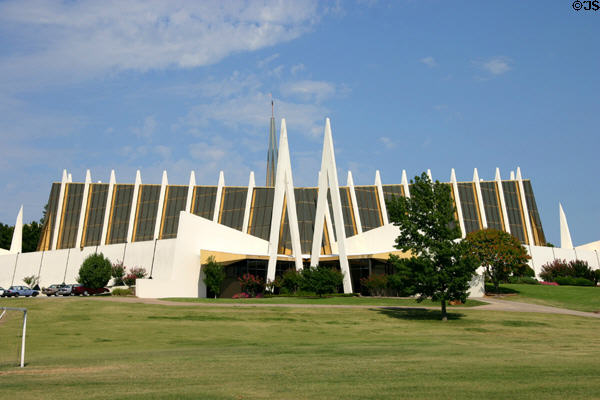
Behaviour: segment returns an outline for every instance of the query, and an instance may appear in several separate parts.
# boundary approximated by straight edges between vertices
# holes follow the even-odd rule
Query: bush
[[[520,272],[520,273],[513,275],[516,277],[528,277],[535,278],[535,272],[529,265],[525,265],[525,269],[524,267]]]
[[[396,296],[403,297],[411,296],[415,294],[414,279],[413,269],[418,268],[411,264],[415,262],[413,258],[406,258],[402,259],[395,255],[390,255],[390,261],[396,272],[388,277],[388,287],[391,293],[392,293]]]
[[[204,278],[203,280],[209,292],[213,294],[216,299],[220,295],[221,289],[222,284],[226,276],[225,271],[221,263],[216,262],[214,256],[209,256],[207,264],[202,267],[202,271],[204,272]]]
[[[363,278],[360,281],[362,286],[366,288],[371,296],[383,296],[387,287],[388,283],[388,276],[384,274],[372,274],[371,276]]]
[[[301,285],[303,279],[302,274],[295,269],[287,269],[283,274],[280,279],[280,288],[283,293],[292,294],[297,293]]]
[[[342,285],[344,276],[339,270],[318,265],[317,267],[312,267],[303,269],[301,274],[302,276],[300,287],[303,291],[312,292],[316,294],[320,297],[325,294],[337,293]]]
[[[514,276],[509,278],[509,283],[514,284],[539,284],[538,280],[532,277],[526,276]]]
[[[120,286],[124,285],[123,276],[124,278],[126,268],[124,265],[123,261],[118,261],[114,263],[113,263],[111,267],[111,276],[114,280],[113,285],[116,286]]]
[[[37,286],[39,282],[39,276],[33,275],[25,277],[24,276],[23,281],[24,283],[31,288],[35,288],[35,286]]]
[[[86,258],[82,264],[79,271],[79,275],[77,278],[77,282],[88,288],[94,289],[106,286],[111,277],[111,268],[112,266],[110,261],[101,254],[95,253]]]
[[[141,279],[145,277],[147,273],[145,269],[141,267],[135,267],[131,268],[128,274],[124,276],[123,281],[126,285],[130,287],[135,285],[137,279]]]
[[[564,285],[577,286],[593,286],[595,285],[593,281],[584,278],[564,277],[557,277],[556,279],[555,277],[555,282],[562,286]]]
[[[600,269],[598,269],[594,271],[594,281],[596,285],[600,282]]]
[[[265,283],[261,277],[250,274],[245,274],[240,278],[238,278],[243,293],[247,293],[251,297],[255,297],[260,294],[261,296],[265,289]]]
[[[112,290],[111,295],[114,296],[133,296],[135,295],[134,290],[133,288],[116,288]]]
[[[554,281],[559,282],[555,279],[562,278],[582,278],[594,282],[596,279],[596,274],[589,266],[587,262],[582,260],[575,260],[568,262],[565,260],[554,260],[554,261],[546,264],[542,267],[542,271],[539,276],[546,281]]]

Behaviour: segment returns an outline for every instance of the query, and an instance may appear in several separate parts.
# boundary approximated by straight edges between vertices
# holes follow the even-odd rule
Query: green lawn
[[[565,308],[582,311],[600,311],[600,287],[559,286],[538,285],[516,284],[503,284],[501,287],[505,293],[516,293],[516,295],[507,295],[503,299],[537,304]]]
[[[260,304],[307,304],[340,305],[393,306],[439,307],[441,303],[425,300],[419,304],[415,299],[397,298],[359,297],[325,297],[321,298],[299,297],[282,297],[241,299],[230,299],[224,298],[220,299],[194,298],[167,298],[162,300],[185,302],[214,303],[251,304],[255,303]],[[452,307],[472,307],[486,304],[476,300],[468,300],[465,304],[457,306],[449,306]]]
[[[18,319],[4,321],[0,327],[0,381],[2,398],[28,399],[57,398],[125,399],[129,398],[252,399],[453,399],[537,399],[598,398],[599,338],[600,320],[562,315],[494,312],[465,308],[451,310],[451,320],[445,323],[439,321],[439,311],[320,308],[298,308],[165,306],[111,302],[98,299],[67,298],[63,299],[2,299],[0,305],[29,307],[27,366],[24,370],[7,365],[7,359],[17,359],[16,334]]]

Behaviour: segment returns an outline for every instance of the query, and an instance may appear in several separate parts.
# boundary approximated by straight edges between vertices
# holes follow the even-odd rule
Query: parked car
[[[59,284],[53,284],[46,288],[42,288],[42,293],[49,297],[52,296],[57,296],[58,294],[59,289],[65,285]]]
[[[34,297],[38,295],[40,293],[37,291],[32,289],[25,286],[12,286],[8,289],[4,290],[2,297],[16,297],[23,296],[28,297],[32,296]]]
[[[69,284],[63,284],[58,290],[56,294],[58,296],[68,296],[72,295],[72,287],[75,285]]]
[[[93,288],[88,288],[80,284],[77,284],[72,286],[72,290],[71,294],[74,295],[83,295],[85,296],[99,294],[110,292],[107,288],[101,287],[103,288],[91,289]]]
[[[1,286],[0,289],[0,297],[5,297],[3,296],[4,290]]]

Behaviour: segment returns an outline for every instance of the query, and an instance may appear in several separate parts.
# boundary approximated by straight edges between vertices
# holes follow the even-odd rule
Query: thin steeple
[[[270,120],[269,144],[268,151],[267,162],[266,185],[268,187],[275,187],[275,179],[277,164],[277,160],[278,154],[277,147],[276,132],[274,114],[274,104],[272,99],[272,116]]]

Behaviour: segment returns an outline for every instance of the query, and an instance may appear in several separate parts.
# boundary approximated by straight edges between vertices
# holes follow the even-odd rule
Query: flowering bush
[[[136,280],[139,279],[144,278],[147,274],[146,270],[144,268],[140,267],[135,267],[131,268],[128,274],[123,277],[123,281],[126,285],[131,287],[131,286],[135,285]]]
[[[362,286],[366,288],[371,296],[383,296],[388,283],[388,276],[383,274],[372,274],[371,276],[363,278],[360,281]]]
[[[232,298],[234,299],[247,298],[251,298],[249,297],[251,296],[244,292],[240,293],[238,293],[233,296]]]
[[[123,261],[118,261],[112,264],[111,269],[111,276],[114,280],[114,286],[120,286],[124,285],[123,278],[125,274],[126,268],[124,265]]]
[[[247,293],[251,297],[255,297],[259,294],[263,293],[265,289],[265,283],[261,277],[250,274],[245,274],[240,278],[238,278],[241,286],[242,292]]]
[[[541,281],[540,284],[544,285],[555,286],[559,286],[559,284],[555,282],[551,282]]]
[[[551,281],[556,282],[556,278],[582,278],[594,282],[595,280],[595,274],[586,261],[580,260],[575,260],[568,262],[565,260],[561,260],[557,259],[542,266],[542,271],[539,276],[546,281]]]

